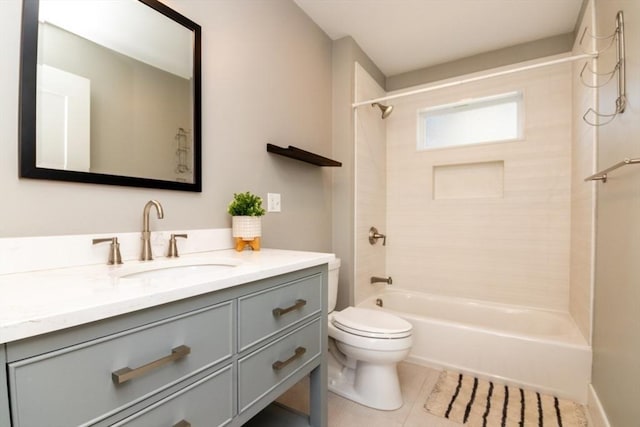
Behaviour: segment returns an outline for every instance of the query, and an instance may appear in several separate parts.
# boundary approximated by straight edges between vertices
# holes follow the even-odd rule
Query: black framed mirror
[[[79,2],[75,0],[23,0],[20,85],[19,164],[20,177],[201,192],[201,31],[200,26],[157,0],[96,0]]]

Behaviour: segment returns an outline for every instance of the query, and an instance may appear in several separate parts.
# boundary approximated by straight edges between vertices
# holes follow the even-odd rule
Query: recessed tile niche
[[[433,166],[433,199],[459,199],[482,198],[502,198],[504,191],[504,161],[492,161],[488,162],[484,162],[449,165]]]

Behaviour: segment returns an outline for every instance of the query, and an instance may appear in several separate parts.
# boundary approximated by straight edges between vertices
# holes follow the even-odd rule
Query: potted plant
[[[254,250],[260,250],[261,224],[261,216],[265,215],[265,210],[262,206],[262,198],[249,192],[243,193],[234,193],[234,197],[228,206],[228,212],[232,217],[232,235],[235,240],[236,246],[236,250],[242,251],[247,244]]]

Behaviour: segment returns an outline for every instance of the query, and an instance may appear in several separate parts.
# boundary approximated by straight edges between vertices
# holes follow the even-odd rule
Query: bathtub
[[[591,350],[568,313],[490,303],[474,300],[438,296],[408,291],[389,289],[364,301],[357,306],[392,312],[413,324],[413,346],[407,361],[427,366],[464,372],[483,378],[492,378],[507,384],[526,387],[586,404],[591,368]],[[376,299],[382,300],[383,308],[376,305]]]

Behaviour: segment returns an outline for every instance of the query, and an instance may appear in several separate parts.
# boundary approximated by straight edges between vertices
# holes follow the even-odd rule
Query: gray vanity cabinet
[[[241,412],[249,408],[261,397],[276,387],[286,378],[294,373],[301,367],[318,358],[321,354],[320,319],[316,320],[242,358],[238,361],[239,379],[239,408]]]
[[[239,350],[243,351],[258,343],[271,337],[294,324],[298,324],[312,316],[318,316],[321,310],[322,294],[322,276],[316,275],[298,280],[294,280],[279,286],[272,287],[263,291],[250,294],[238,299],[239,322],[238,331],[238,342]]]
[[[0,426],[25,427],[115,426],[138,427],[185,427],[240,426],[258,414],[281,394],[307,374],[311,374],[311,417],[297,416],[298,425],[326,427],[326,265],[297,271],[52,333],[6,344],[1,348],[0,359],[5,367],[0,374],[5,375],[8,388],[0,390]]]
[[[8,402],[8,391],[4,384],[7,384],[6,375],[6,371],[4,368],[6,365],[5,353],[0,347],[0,367],[3,367],[0,370],[0,426],[4,427],[6,426],[10,426],[9,405]]]
[[[115,427],[121,426],[126,427],[175,426],[181,427],[194,426],[222,426],[230,423],[234,415],[232,393],[224,392],[233,390],[233,382],[234,374],[231,364],[223,369],[207,376],[199,381],[182,389],[163,400],[113,425]],[[176,418],[181,418],[178,422],[173,422]]]
[[[91,424],[105,418],[111,413],[143,399],[149,394],[161,390],[171,384],[179,382],[232,356],[232,302],[226,302],[111,335],[9,363],[8,368],[13,419],[16,426],[44,426],[48,424],[64,426]],[[150,367],[146,373],[140,367],[159,360],[163,362]],[[218,328],[204,328],[205,325],[218,325]]]

